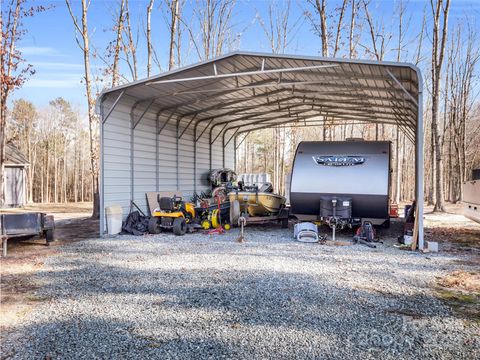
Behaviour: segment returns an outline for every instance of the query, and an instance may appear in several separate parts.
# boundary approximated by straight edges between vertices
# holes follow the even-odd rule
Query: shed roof
[[[28,160],[20,150],[15,146],[11,143],[7,143],[5,147],[5,164],[6,166],[13,165],[21,165],[25,166],[29,164]]]
[[[256,129],[294,123],[301,125],[326,123],[378,123],[398,125],[414,143],[419,104],[418,95],[422,87],[420,72],[413,64],[290,55],[282,55],[242,52],[235,52],[223,56],[106,90],[100,95],[101,99],[111,94],[113,98],[125,95],[135,98],[139,106],[148,107],[154,105],[158,107],[157,113],[174,114],[181,118],[192,119],[189,124],[205,122],[226,131],[231,130],[240,133]]]

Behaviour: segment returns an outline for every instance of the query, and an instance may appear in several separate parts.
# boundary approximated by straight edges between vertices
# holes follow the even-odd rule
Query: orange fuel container
[[[389,214],[391,218],[397,218],[399,217],[398,208],[398,204],[391,204],[390,207],[390,214]]]

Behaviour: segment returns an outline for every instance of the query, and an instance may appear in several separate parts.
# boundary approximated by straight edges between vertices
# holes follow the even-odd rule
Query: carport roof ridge
[[[139,104],[144,102],[154,106],[157,113],[175,114],[181,118],[190,119],[195,116],[195,122],[212,120],[212,126],[227,124],[229,129],[242,133],[257,129],[295,123],[303,126],[327,123],[331,125],[339,123],[380,123],[398,125],[411,141],[415,142],[422,82],[420,71],[416,66],[408,63],[385,62],[366,60],[325,58],[320,57],[244,52],[235,52],[106,90],[99,95],[100,104],[112,93],[111,99],[119,99],[125,95],[133,98]]]

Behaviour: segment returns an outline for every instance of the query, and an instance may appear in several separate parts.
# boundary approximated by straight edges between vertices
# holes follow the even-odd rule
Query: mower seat
[[[174,199],[170,197],[159,197],[158,201],[160,209],[163,211],[173,211],[175,210],[175,206]]]

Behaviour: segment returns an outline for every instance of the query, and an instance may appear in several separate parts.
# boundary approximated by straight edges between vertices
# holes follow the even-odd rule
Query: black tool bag
[[[122,234],[130,234],[138,236],[143,235],[148,232],[148,225],[149,217],[141,215],[138,211],[134,211],[129,214],[125,220],[122,225]]]

